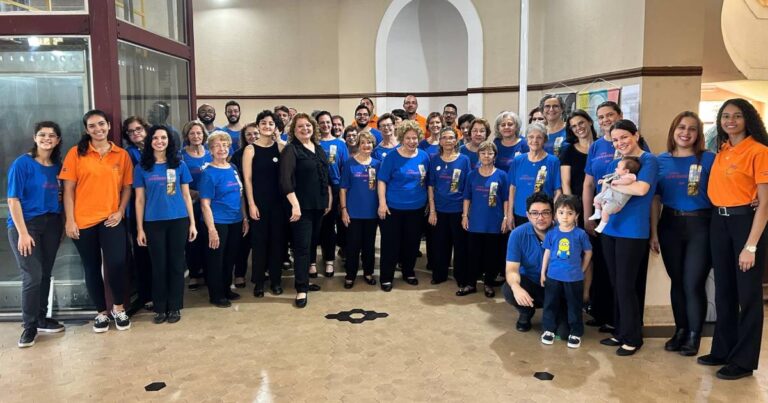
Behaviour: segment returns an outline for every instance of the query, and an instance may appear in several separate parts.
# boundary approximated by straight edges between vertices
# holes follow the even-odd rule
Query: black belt
[[[689,211],[683,211],[665,207],[663,213],[670,214],[674,216],[689,217],[711,217],[712,213],[711,209],[705,209]]]
[[[714,207],[714,213],[720,216],[743,215],[754,214],[756,209],[757,208],[750,205],[742,205],[744,206],[724,207]]]

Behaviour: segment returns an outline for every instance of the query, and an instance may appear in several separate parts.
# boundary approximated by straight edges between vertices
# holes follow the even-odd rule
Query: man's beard
[[[212,124],[215,120],[215,115],[209,118],[205,118],[198,116],[199,120],[204,124],[207,125]]]
[[[235,116],[231,115],[233,116],[227,116],[227,119],[230,124],[236,124],[239,122],[240,118],[239,116]]]

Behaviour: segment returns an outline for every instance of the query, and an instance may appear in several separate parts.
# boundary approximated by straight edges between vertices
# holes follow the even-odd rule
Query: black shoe
[[[303,298],[296,298],[295,301],[295,306],[298,308],[305,308],[307,304],[308,300],[306,296]]]
[[[57,321],[53,319],[49,318],[44,318],[44,322],[38,322],[37,329],[38,332],[49,333],[56,333],[64,331],[64,326]]]
[[[697,363],[701,365],[710,366],[715,366],[726,365],[727,363],[725,359],[715,357],[711,354],[707,354],[697,358]]]
[[[188,285],[188,289],[191,291],[197,291],[199,289],[200,285],[196,283],[194,284],[190,284]]]
[[[673,336],[665,343],[664,348],[667,351],[679,351],[682,344],[686,341],[687,335],[687,330],[678,328]]]
[[[619,356],[630,356],[635,354],[640,348],[640,346],[636,347],[632,349],[627,349],[623,347],[626,345],[622,345],[617,349],[616,354]],[[628,345],[627,345],[627,347],[633,347]]]
[[[700,332],[689,332],[686,341],[680,347],[679,354],[685,356],[695,356],[698,352],[700,346],[701,334]]]
[[[344,284],[344,288],[346,289],[350,289],[353,288],[354,284],[354,281],[352,280],[345,280]]]
[[[420,250],[416,252],[418,253],[416,254],[417,258],[419,258],[423,257],[423,254]]]
[[[738,365],[732,364],[728,364],[718,370],[716,374],[717,378],[725,380],[735,380],[754,375],[753,374],[753,371],[739,367]]]
[[[333,263],[326,263],[325,268],[326,269],[323,274],[324,274],[325,277],[329,278],[333,277],[335,273],[335,269],[333,265]],[[328,271],[328,267],[332,268],[330,269],[332,270]]]
[[[259,288],[255,288],[253,292],[254,297],[259,298],[263,298],[265,295],[264,290]]]
[[[231,301],[235,301],[240,299],[241,298],[240,294],[230,291],[229,291],[226,296],[227,299]]]
[[[283,290],[281,286],[275,286],[271,287],[271,293],[274,295],[281,295],[283,292]]]
[[[531,330],[532,326],[531,322],[530,321],[524,322],[522,322],[518,320],[516,324],[516,330],[520,332],[527,332]]]
[[[310,291],[320,291],[322,287],[316,284],[309,284],[308,289]]]
[[[30,347],[34,345],[38,332],[36,328],[27,328],[24,329],[20,338],[18,342],[18,347],[23,348]]]
[[[431,279],[430,284],[435,285],[437,285],[445,282],[447,280],[441,280]]]
[[[623,344],[616,339],[617,338],[609,337],[611,338],[607,338],[600,340],[600,344],[613,347],[620,346]]]
[[[246,283],[245,282],[239,283],[235,282],[234,285],[237,288],[244,288],[246,287]]]
[[[316,265],[310,265],[310,269],[314,268],[315,270],[315,272],[309,272],[309,277],[312,278],[317,278],[318,276],[317,269]]]
[[[167,314],[165,313],[155,313],[154,317],[153,318],[153,323],[158,324],[165,323],[168,318]]]
[[[415,277],[407,277],[409,278],[404,278],[404,281],[408,284],[413,286],[417,286],[419,283],[417,278]]]
[[[169,313],[167,317],[167,322],[171,324],[176,323],[181,320],[181,315],[179,310],[174,310]]]
[[[476,287],[471,286],[467,286],[467,287],[460,288],[455,294],[457,296],[464,296],[472,294],[477,292],[477,291]]]
[[[377,284],[377,280],[371,274],[370,278],[369,276],[364,276],[364,280],[368,285],[372,285],[372,286]]]
[[[231,303],[228,299],[225,298],[217,301],[211,301],[211,304],[215,305],[216,307],[223,308],[227,308],[231,307],[232,304]]]
[[[492,287],[486,286],[484,288],[484,293],[487,298],[494,298],[495,296],[495,292]]]
[[[616,329],[612,326],[607,324],[604,324],[600,326],[598,330],[599,333],[613,333],[615,330]]]
[[[385,292],[389,292],[391,291],[393,287],[392,283],[381,283],[381,289]]]

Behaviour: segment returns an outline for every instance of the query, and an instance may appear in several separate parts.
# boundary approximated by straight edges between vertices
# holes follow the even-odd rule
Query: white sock
[[[607,223],[601,221],[599,225],[596,227],[595,231],[598,233],[602,233],[602,232],[605,228],[607,225]]]
[[[588,220],[600,220],[601,218],[601,213],[602,213],[601,209],[596,209],[593,215],[588,218]]]

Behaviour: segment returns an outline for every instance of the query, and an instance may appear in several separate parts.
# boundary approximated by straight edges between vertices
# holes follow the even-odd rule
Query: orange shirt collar
[[[752,136],[748,136],[743,140],[736,146],[732,146],[729,141],[725,142],[722,152],[723,151],[729,150],[738,154],[744,152],[753,146],[755,142],[756,142]]]
[[[112,141],[108,141],[110,145],[110,148],[108,152],[117,152],[115,145]],[[98,152],[92,145],[89,140],[88,147],[88,152],[93,152],[98,154]]]

